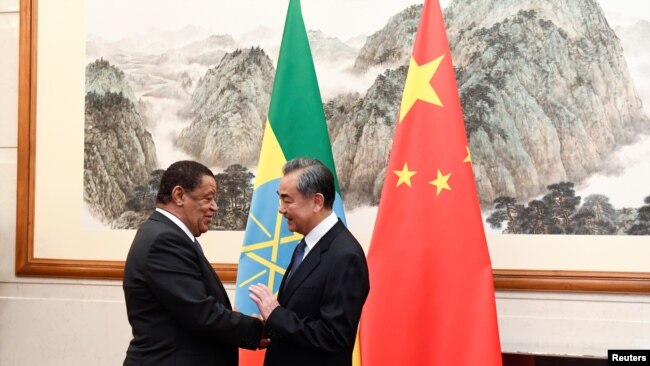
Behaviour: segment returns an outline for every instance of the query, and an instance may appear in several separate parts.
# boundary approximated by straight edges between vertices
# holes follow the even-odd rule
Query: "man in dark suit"
[[[363,305],[369,292],[369,278],[365,256],[361,246],[332,210],[335,194],[334,178],[330,170],[319,161],[314,159],[299,158],[287,162],[283,169],[284,176],[279,185],[280,206],[279,211],[286,219],[290,230],[305,236],[296,248],[292,259],[283,278],[277,301],[269,288],[262,284],[250,286],[251,298],[257,305],[264,320],[266,333],[271,340],[265,356],[265,365],[272,366],[310,365],[351,365],[356,333]]]
[[[207,365],[214,366],[219,365],[236,366],[238,362],[238,347],[254,349],[260,345],[263,326],[261,320],[232,311],[228,296],[219,278],[204,255],[196,237],[207,231],[213,215],[218,209],[215,201],[217,190],[214,174],[206,167],[193,161],[180,161],[171,165],[162,176],[158,193],[156,210],[137,232],[127,257],[123,282],[128,318],[132,328],[133,337],[128,348],[124,365]]]

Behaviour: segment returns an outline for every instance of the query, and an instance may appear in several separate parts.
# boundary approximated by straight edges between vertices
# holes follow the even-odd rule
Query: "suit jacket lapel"
[[[325,253],[329,248],[334,239],[344,227],[343,223],[339,220],[316,244],[310,251],[299,266],[295,273],[288,279],[284,275],[281,285],[281,289],[278,297],[281,303],[286,303],[300,285],[314,270],[321,263],[321,255]],[[291,268],[291,264],[287,268]]]
[[[227,293],[224,287],[222,282],[214,270],[214,269],[203,253],[198,253],[198,249],[196,249],[198,255],[204,266],[208,272],[212,274],[217,285],[217,287],[221,293],[222,299],[224,303],[226,303],[228,308],[231,308],[231,304],[228,297]]]
[[[283,300],[288,300],[299,286],[319,264],[321,252],[317,250],[320,242],[312,249],[304,259],[294,274],[293,273],[289,279],[283,279],[283,285],[286,285],[282,292],[281,296]]]
[[[157,211],[154,211],[150,217],[150,219],[163,223],[177,231],[186,241],[195,253],[199,261],[199,265],[203,267],[202,273],[203,272],[211,275],[210,281],[214,280],[223,302],[227,304],[228,308],[231,308],[228,296],[223,284],[204,254],[199,251],[195,244],[180,227],[164,215]]]

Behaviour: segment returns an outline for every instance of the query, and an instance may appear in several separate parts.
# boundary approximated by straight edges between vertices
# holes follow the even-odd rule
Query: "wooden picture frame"
[[[18,131],[16,233],[16,255],[15,270],[17,275],[74,278],[119,279],[123,276],[124,261],[104,260],[55,259],[36,257],[34,251],[34,238],[36,155],[38,145],[36,139],[37,118],[36,114],[37,64],[37,0],[20,0],[20,7]],[[563,291],[590,292],[650,293],[650,273],[637,272],[580,271],[558,270],[494,269],[494,282],[496,290]],[[237,267],[236,263],[217,263],[212,265],[224,282],[235,282]]]

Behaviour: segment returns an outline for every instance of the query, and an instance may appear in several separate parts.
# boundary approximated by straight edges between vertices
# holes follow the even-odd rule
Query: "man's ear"
[[[314,204],[315,202],[314,212],[318,212],[319,211],[323,208],[324,201],[324,197],[321,193],[317,193],[313,195]]]
[[[171,196],[172,198],[173,203],[178,206],[181,207],[183,206],[183,201],[184,189],[180,186],[178,185],[173,188]]]

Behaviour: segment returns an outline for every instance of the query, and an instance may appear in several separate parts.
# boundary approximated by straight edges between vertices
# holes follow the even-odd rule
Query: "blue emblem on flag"
[[[247,314],[259,314],[259,310],[249,297],[248,286],[258,283],[266,284],[277,295],[282,278],[289,263],[293,252],[302,235],[289,231],[286,221],[278,211],[279,207],[279,198],[277,194],[280,178],[262,184],[254,191],[243,244],[238,266],[237,282],[235,292],[235,304],[239,312]],[[345,224],[341,196],[337,192],[333,209]]]
[[[260,186],[254,191],[238,268],[235,302],[239,311],[248,314],[259,313],[258,309],[249,297],[248,287],[253,284],[263,283],[277,293],[278,289],[286,268],[290,261],[293,250],[302,236],[289,231],[286,221],[278,211],[279,207],[279,199],[277,195],[280,179],[274,179]]]

